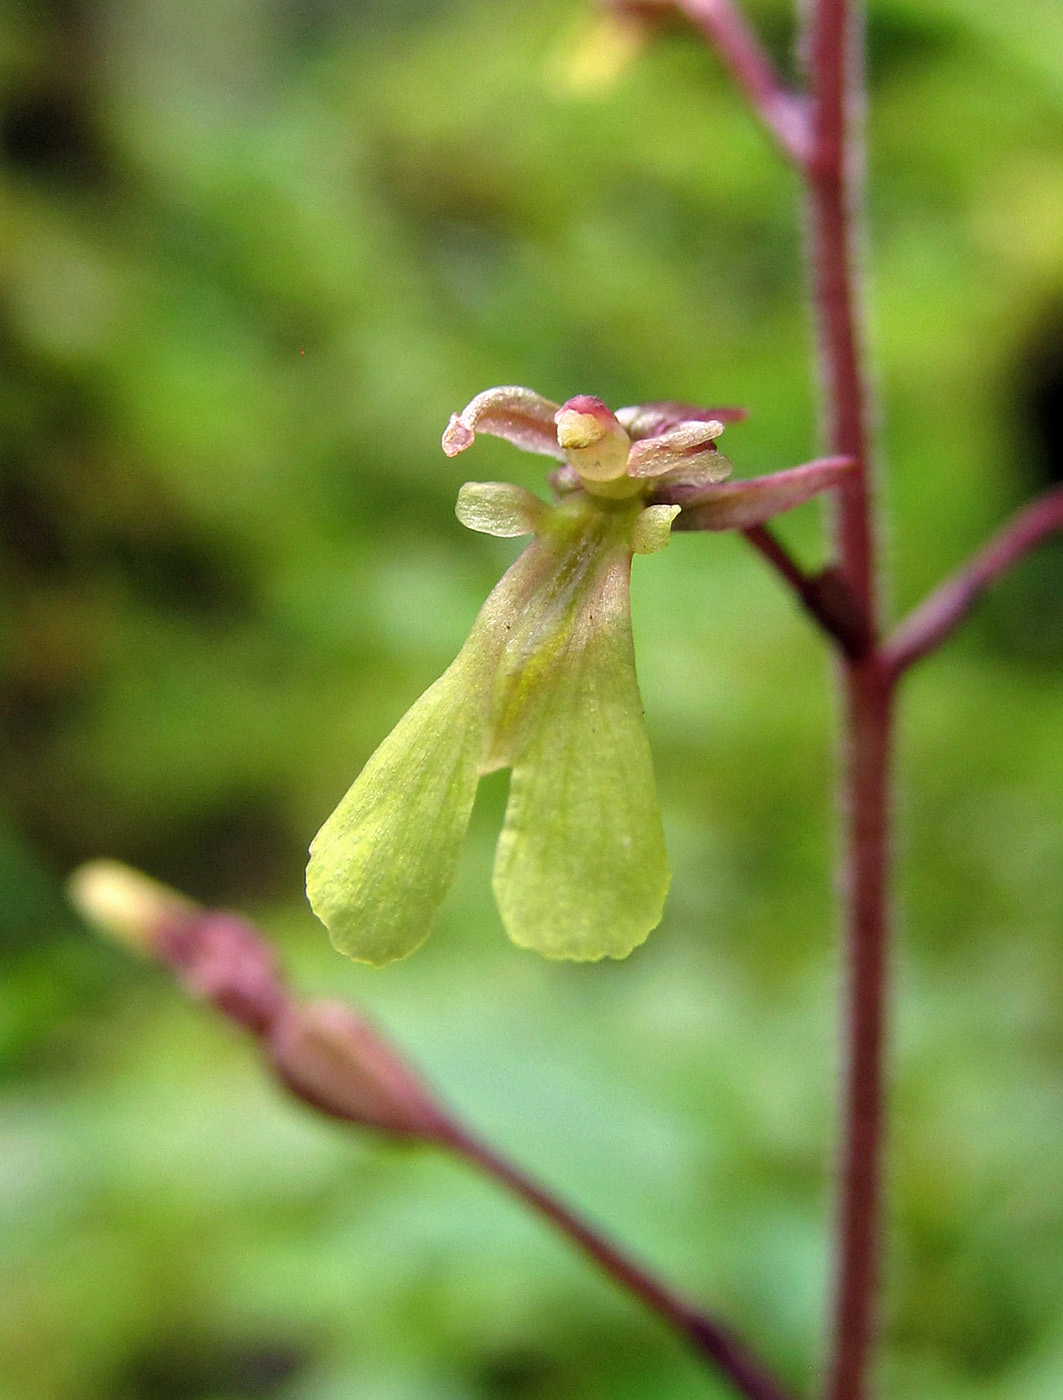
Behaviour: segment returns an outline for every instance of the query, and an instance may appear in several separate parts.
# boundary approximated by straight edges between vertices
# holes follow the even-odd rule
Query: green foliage
[[[272,1099],[237,1041],[176,1001],[168,985],[71,932],[58,892],[74,861],[106,852],[264,919],[305,984],[368,1004],[480,1125],[752,1334],[798,1384],[820,1357],[834,1063],[830,702],[821,647],[740,540],[683,536],[633,580],[640,676],[675,879],[662,928],[623,967],[567,968],[521,955],[502,939],[488,884],[505,783],[485,779],[438,939],[403,967],[378,975],[335,958],[301,896],[303,851],[353,771],[457,651],[514,547],[471,538],[452,518],[462,474],[438,454],[451,408],[499,379],[624,403],[665,396],[748,404],[752,418],[727,434],[740,477],[805,461],[815,440],[793,185],[699,43],[677,31],[647,53],[616,89],[584,103],[557,94],[550,65],[574,18],[560,3],[328,6],[99,0],[95,5],[0,9],[3,140],[0,640],[3,803],[0,1035],[0,1395],[5,1400],[142,1400],[183,1397],[682,1400],[714,1391],[668,1339],[492,1190],[448,1165],[353,1140]],[[1060,989],[1063,797],[1059,556],[1020,574],[948,650],[915,674],[903,705],[900,945],[885,1394],[934,1400],[1055,1400],[1063,1359]],[[872,6],[869,297],[886,432],[883,498],[898,606],[908,607],[1059,464],[1033,405],[1058,373],[1063,274],[1063,73],[1055,5],[889,0]],[[819,514],[806,506],[779,528],[814,563]],[[511,474],[512,451],[485,443],[483,474]],[[785,51],[788,6],[755,6]]]

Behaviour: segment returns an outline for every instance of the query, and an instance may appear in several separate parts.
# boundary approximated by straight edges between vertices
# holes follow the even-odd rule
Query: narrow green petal
[[[628,584],[630,552],[609,548],[550,638],[519,735],[505,823],[497,848],[493,884],[504,925],[513,941],[550,957],[583,960],[626,956],[660,921],[670,876],[634,664]]]
[[[313,910],[327,927],[335,947],[351,957],[377,966],[407,956],[426,939],[436,912],[452,882],[475,795],[486,722],[485,706],[477,704],[468,666],[461,658],[420,698],[373,754],[362,772],[312,843],[307,874],[307,894]]]

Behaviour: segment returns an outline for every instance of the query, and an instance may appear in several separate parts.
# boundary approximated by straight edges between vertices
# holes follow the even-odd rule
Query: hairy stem
[[[856,468],[839,483],[835,528],[837,563],[820,575],[808,576],[761,524],[745,529],[746,537],[791,587],[815,619],[839,644],[841,654],[843,863],[841,880],[846,958],[843,1114],[832,1357],[827,1391],[829,1400],[864,1400],[869,1393],[880,1249],[889,960],[889,906],[892,710],[896,684],[909,667],[948,639],[987,587],[1051,534],[1063,532],[1063,487],[1030,504],[880,643],[878,629],[878,579],[869,471],[868,390],[859,319],[855,229],[862,209],[863,19],[854,0],[807,0],[802,51],[808,62],[811,110],[787,93],[797,124],[789,138],[772,113],[781,89],[770,64],[730,5],[713,0],[675,0],[714,42],[752,103],[802,169],[807,199],[812,297],[817,322],[817,345],[830,451],[851,458]],[[687,528],[700,527],[693,513]]]
[[[850,77],[862,69],[855,52],[862,27],[855,24],[849,0],[812,0],[808,44],[812,90],[812,146],[806,170],[813,300],[817,318],[819,358],[830,450],[853,457],[858,467],[840,488],[837,533],[839,560],[851,589],[873,621],[875,597],[875,558],[869,484],[868,399],[859,330],[855,260],[854,210],[860,191],[853,177],[863,164],[854,151],[858,135],[852,118],[857,104]]]
[[[459,1131],[452,1144],[460,1154],[503,1185],[587,1255],[600,1269],[687,1339],[694,1349],[730,1380],[738,1392],[749,1400],[791,1400],[787,1391],[726,1327],[696,1308],[635,1261],[605,1235],[569,1209],[553,1195],[518,1168],[477,1139]]]
[[[776,571],[791,588],[807,611],[825,632],[833,637],[846,655],[856,658],[867,653],[869,640],[865,630],[863,617],[836,570],[828,569],[816,574],[806,574],[767,526],[759,525],[746,528],[743,532],[747,540]]]
[[[187,993],[253,1035],[266,1070],[312,1110],[362,1129],[374,1129],[405,1140],[448,1149],[507,1188],[639,1302],[646,1306],[681,1336],[747,1400],[791,1400],[784,1388],[727,1327],[694,1305],[456,1119],[400,1051],[355,1009],[336,1002],[306,1002],[291,990],[266,937],[249,922],[226,912],[206,909],[136,871],[112,861],[96,861],[74,873],[69,891],[78,910],[106,934],[167,966]]]
[[[799,165],[807,158],[809,137],[807,113],[803,99],[785,87],[771,59],[733,0],[675,0],[676,7],[702,30],[730,70],[737,84],[765,124],[775,135],[785,153]]]
[[[798,101],[802,124],[798,141],[780,140],[801,168],[805,186],[810,246],[811,295],[817,322],[817,346],[829,451],[852,459],[854,468],[839,485],[835,518],[836,564],[820,578],[842,585],[848,618],[843,630],[811,589],[812,583],[765,533],[750,538],[841,646],[843,707],[841,796],[843,864],[841,883],[847,968],[844,1056],[844,1136],[841,1150],[833,1352],[829,1385],[830,1400],[864,1400],[867,1390],[877,1282],[884,1105],[884,1047],[888,982],[888,838],[892,685],[877,648],[877,578],[869,471],[868,396],[857,305],[856,226],[862,192],[862,135],[853,119],[862,115],[862,19],[851,0],[807,0],[802,48],[809,70],[810,108]],[[745,43],[746,25],[716,0],[681,0],[681,8],[699,21],[759,113],[778,130],[767,101],[780,88],[772,70],[743,61],[734,24]]]
[[[892,687],[878,660],[873,654],[861,663],[847,663],[844,672],[844,856],[842,896],[844,902],[847,966],[845,1023],[844,1135],[841,1152],[833,1351],[828,1393],[832,1400],[860,1400],[867,1394],[880,1247],[882,1153],[885,1104],[884,1052],[888,978],[888,931],[889,806]]]
[[[896,627],[883,646],[883,660],[893,676],[898,677],[917,661],[940,646],[959,626],[985,591],[1025,556],[1054,534],[1063,533],[1063,490],[1061,486],[1028,504],[952,576],[939,585],[907,618]]]
[[[850,0],[813,0],[806,43],[812,90],[812,148],[806,169],[811,249],[811,271],[830,449],[852,455],[858,467],[840,489],[836,525],[839,570],[862,611],[872,647],[866,658],[846,657],[843,664],[842,891],[847,972],[844,1026],[844,1135],[841,1149],[833,1346],[828,1393],[831,1400],[863,1400],[868,1392],[880,1248],[881,1168],[884,1109],[884,1050],[888,979],[888,850],[891,687],[874,648],[877,612],[875,545],[869,481],[868,400],[857,309],[854,215],[861,190],[854,177],[863,165],[855,121],[862,78],[862,16],[856,16]]]

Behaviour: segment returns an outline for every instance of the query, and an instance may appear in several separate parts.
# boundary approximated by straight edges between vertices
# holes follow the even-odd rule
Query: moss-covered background
[[[276,1099],[231,1031],[181,1002],[162,975],[92,941],[63,908],[62,880],[77,860],[108,853],[261,920],[305,986],[368,1005],[479,1125],[750,1333],[799,1387],[822,1363],[835,1067],[831,674],[822,646],[740,539],[684,536],[634,571],[639,666],[676,878],[663,926],[626,965],[553,967],[506,944],[487,886],[505,776],[484,785],[458,882],[429,945],[381,974],[341,961],[301,900],[306,843],[379,738],[451,657],[514,546],[463,532],[452,505],[465,474],[542,486],[541,463],[488,441],[453,463],[437,447],[448,414],[490,383],[528,383],[556,399],[591,391],[616,404],[663,396],[749,405],[725,446],[744,475],[805,461],[816,449],[795,184],[695,37],[672,30],[609,92],[574,99],[557,78],[581,12],[559,0],[6,0],[0,27],[0,1400],[674,1400],[723,1394],[664,1332],[489,1187],[449,1163],[355,1139]],[[1018,571],[944,653],[915,673],[904,705],[890,1244],[881,1393],[890,1400],[1055,1400],[1063,1390],[1063,556],[1056,547]],[[895,607],[906,608],[1027,495],[1063,476],[1063,10],[1052,0],[873,0],[870,28],[870,327],[882,413],[884,531]],[[785,534],[810,563],[822,557],[820,517],[811,505],[786,520]],[[753,10],[784,63],[792,41],[785,5],[763,0]]]

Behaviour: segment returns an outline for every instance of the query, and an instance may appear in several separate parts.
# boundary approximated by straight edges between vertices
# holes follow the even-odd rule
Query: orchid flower
[[[740,410],[701,410],[673,403],[647,404],[611,412],[600,399],[582,395],[558,406],[526,388],[502,387],[483,392],[452,420],[443,436],[443,451],[453,458],[485,432],[557,461],[554,504],[506,482],[468,483],[460,489],[455,513],[468,529],[503,537],[534,537],[487,599],[459,656],[403,717],[373,755],[312,844],[306,882],[309,901],[342,953],[377,966],[410,954],[426,937],[455,873],[480,776],[502,768],[511,769],[508,804],[494,862],[493,889],[505,929],[516,944],[562,960],[627,956],[661,920],[670,875],[636,675],[629,592],[631,557],[662,550],[685,502],[710,516],[701,528],[727,528],[767,517],[831,483],[786,485],[793,472],[739,484],[737,493],[718,486],[732,469],[715,445],[726,423],[745,416]],[[713,488],[727,494],[714,505]]]

